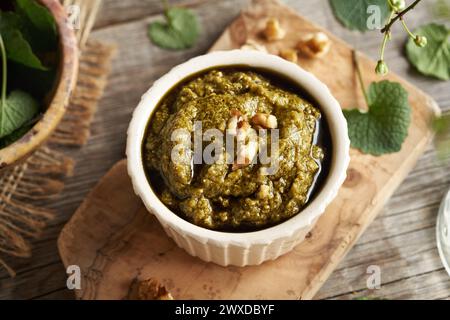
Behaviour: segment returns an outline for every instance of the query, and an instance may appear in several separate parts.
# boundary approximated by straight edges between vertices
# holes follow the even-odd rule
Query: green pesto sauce
[[[143,147],[143,159],[149,181],[163,203],[170,209],[185,219],[199,226],[215,230],[238,232],[259,230],[278,224],[300,213],[323,183],[328,171],[331,151],[329,144],[331,140],[326,122],[319,108],[311,103],[302,90],[288,80],[262,70],[241,67],[212,69],[196,75],[175,86],[160,102],[149,122]],[[204,131],[213,128],[225,131],[230,117],[230,109],[237,109],[249,118],[258,113],[272,114],[277,118],[280,138],[279,143],[279,168],[275,175],[264,176],[259,169],[262,165],[257,163],[232,172],[230,164],[220,162],[210,165],[196,165],[175,163],[171,161],[171,152],[176,142],[171,142],[171,136],[174,131],[181,128],[188,129],[193,134],[195,121],[202,121]],[[264,188],[265,192],[260,192]]]

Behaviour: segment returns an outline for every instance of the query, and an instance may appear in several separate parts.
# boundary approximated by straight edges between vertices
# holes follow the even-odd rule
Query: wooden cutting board
[[[351,162],[347,179],[338,196],[303,243],[292,252],[275,261],[268,262],[260,266],[243,268],[231,267],[225,268],[191,257],[178,247],[166,236],[154,217],[147,212],[141,202],[134,194],[126,170],[126,161],[120,162],[108,173],[91,193],[64,228],[58,240],[59,251],[65,265],[79,265],[82,271],[82,289],[76,292],[78,299],[127,299],[131,283],[137,279],[155,278],[165,285],[176,299],[311,299],[371,222],[395,190],[413,167],[432,137],[428,125],[432,116],[438,112],[437,106],[431,98],[410,84],[391,73],[387,78],[401,83],[409,93],[409,99],[412,109],[412,123],[408,137],[400,153],[378,157],[364,155],[355,150],[351,151]],[[260,33],[268,17],[277,17],[289,32],[284,40],[267,45],[268,50],[276,55],[281,48],[294,47],[298,40],[307,33],[319,31],[327,32],[332,40],[332,50],[324,59],[312,60],[300,57],[299,64],[325,82],[343,107],[365,105],[359,89],[352,60],[352,47],[274,0],[257,0],[224,32],[212,50],[239,48],[250,38],[262,43]],[[367,83],[381,80],[374,73],[375,62],[360,54],[359,59]]]

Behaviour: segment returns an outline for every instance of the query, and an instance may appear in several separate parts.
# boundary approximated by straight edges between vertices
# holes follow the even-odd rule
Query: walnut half
[[[175,300],[172,296],[163,285],[161,285],[155,278],[150,278],[150,279],[139,281],[136,278],[131,285],[129,294],[128,299],[133,300]]]
[[[331,46],[331,42],[329,38],[325,33],[321,32],[311,34],[307,35],[303,40],[298,43],[297,48],[300,52],[307,56],[311,58],[322,57],[326,55],[329,51]]]
[[[286,32],[280,25],[279,21],[274,18],[270,18],[266,23],[264,34],[267,40],[269,41],[273,41],[280,40],[284,38],[286,34]]]
[[[285,49],[281,50],[279,55],[284,59],[291,62],[296,63],[298,62],[298,54],[296,50],[292,49]]]
[[[252,117],[251,122],[254,126],[259,126],[266,129],[276,129],[278,126],[277,118],[273,115],[266,114],[262,113],[257,113]]]

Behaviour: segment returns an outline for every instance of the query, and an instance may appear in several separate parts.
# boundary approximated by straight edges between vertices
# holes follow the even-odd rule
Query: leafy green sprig
[[[399,152],[407,136],[409,127],[411,122],[411,109],[408,102],[408,93],[399,83],[387,81],[373,82],[366,91],[362,74],[357,58],[356,51],[353,51],[353,59],[359,83],[365,99],[367,111],[362,111],[358,108],[349,110],[344,110],[344,114],[347,120],[349,136],[353,147],[362,151],[363,153],[378,156],[385,154]]]
[[[378,62],[375,70],[377,74],[381,75],[385,75],[389,72],[389,68],[384,59],[385,50],[388,42],[392,37],[391,27],[398,21],[400,21],[404,29],[408,35],[414,42],[417,46],[422,48],[426,46],[428,41],[426,37],[422,35],[416,34],[410,31],[405,21],[404,15],[410,11],[414,9],[421,0],[417,0],[413,2],[410,6],[406,7],[405,0],[387,0],[389,5],[391,9],[391,13],[388,21],[389,21],[381,31],[384,35],[381,47],[380,54],[380,58]]]
[[[363,32],[369,31],[368,18],[369,20],[369,9],[371,6],[375,6],[380,9],[379,14],[380,12],[381,24],[388,20],[391,10],[386,0],[329,0],[334,14],[343,26],[351,30],[357,30]]]
[[[405,20],[405,15],[416,7],[421,0],[417,0],[407,7],[404,0],[330,0],[330,4],[337,19],[347,28],[364,32],[368,30],[367,20],[370,5],[376,5],[380,8],[381,20],[387,22],[381,31],[384,35],[380,52],[380,58],[375,70],[377,74],[384,75],[389,72],[384,56],[387,45],[392,36],[391,29],[395,23],[400,22],[408,35],[408,40],[406,46],[406,54],[410,63],[422,74],[442,80],[450,80],[450,30],[446,25],[433,23],[422,26],[413,32],[409,28]],[[358,78],[361,84],[368,110],[366,113],[357,109],[347,110],[344,113],[348,121],[349,133],[353,147],[357,148],[364,152],[376,155],[393,152],[398,149],[404,139],[409,122],[407,114],[407,93],[400,84],[386,81],[371,84],[368,90],[364,89],[361,72],[357,69]],[[450,111],[434,119],[433,128],[436,133],[436,142],[438,153],[450,156]],[[439,0],[433,10],[441,17],[448,17],[450,10],[450,0]],[[399,122],[399,131],[391,124]],[[379,88],[383,88],[384,92],[379,92]],[[384,99],[382,105],[380,102],[384,95]],[[376,134],[377,129],[381,134]]]
[[[12,91],[8,97],[7,94],[7,56],[3,38],[0,33],[0,50],[2,61],[2,85],[1,90],[0,113],[0,139],[10,136],[17,130],[21,128],[31,121],[39,112],[39,104],[28,94],[19,90]]]
[[[424,35],[429,39],[428,44],[425,48],[419,48],[412,39],[409,39],[406,45],[406,51],[407,57],[411,64],[422,74],[446,81],[450,79],[450,30],[447,26],[442,24],[431,23],[420,27],[416,31]]]
[[[8,146],[23,136],[32,126],[41,111],[41,107],[39,102],[50,89],[56,76],[55,68],[57,59],[51,60],[47,59],[46,64],[42,62],[41,57],[50,56],[57,51],[57,38],[56,23],[50,11],[35,0],[10,0],[13,10],[0,10],[0,48],[2,72],[1,77],[0,122],[0,148]]]
[[[195,15],[191,11],[187,9],[170,6],[167,0],[163,0],[165,21],[158,21],[152,22],[149,26],[148,35],[151,41],[156,45],[164,49],[177,50],[188,49],[195,45],[200,35],[200,25]]]

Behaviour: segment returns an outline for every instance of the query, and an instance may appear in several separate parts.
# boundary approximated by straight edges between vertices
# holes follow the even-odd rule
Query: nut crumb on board
[[[308,57],[313,58],[319,58],[325,56],[329,51],[331,46],[331,42],[329,38],[325,33],[321,32],[316,32],[318,33],[313,33],[309,34],[302,40],[298,43],[297,48],[301,53]]]
[[[280,25],[279,21],[275,18],[270,18],[266,23],[265,29],[264,30],[264,34],[267,40],[269,41],[273,41],[280,40],[284,38],[286,34],[286,32]]]
[[[296,63],[298,62],[298,54],[296,50],[292,49],[285,49],[281,50],[279,55],[284,59],[291,62]]]
[[[136,279],[133,281],[130,287],[130,291],[128,297],[129,300],[175,300],[172,296],[163,285],[161,285],[155,278],[150,278],[150,279],[139,281]]]

